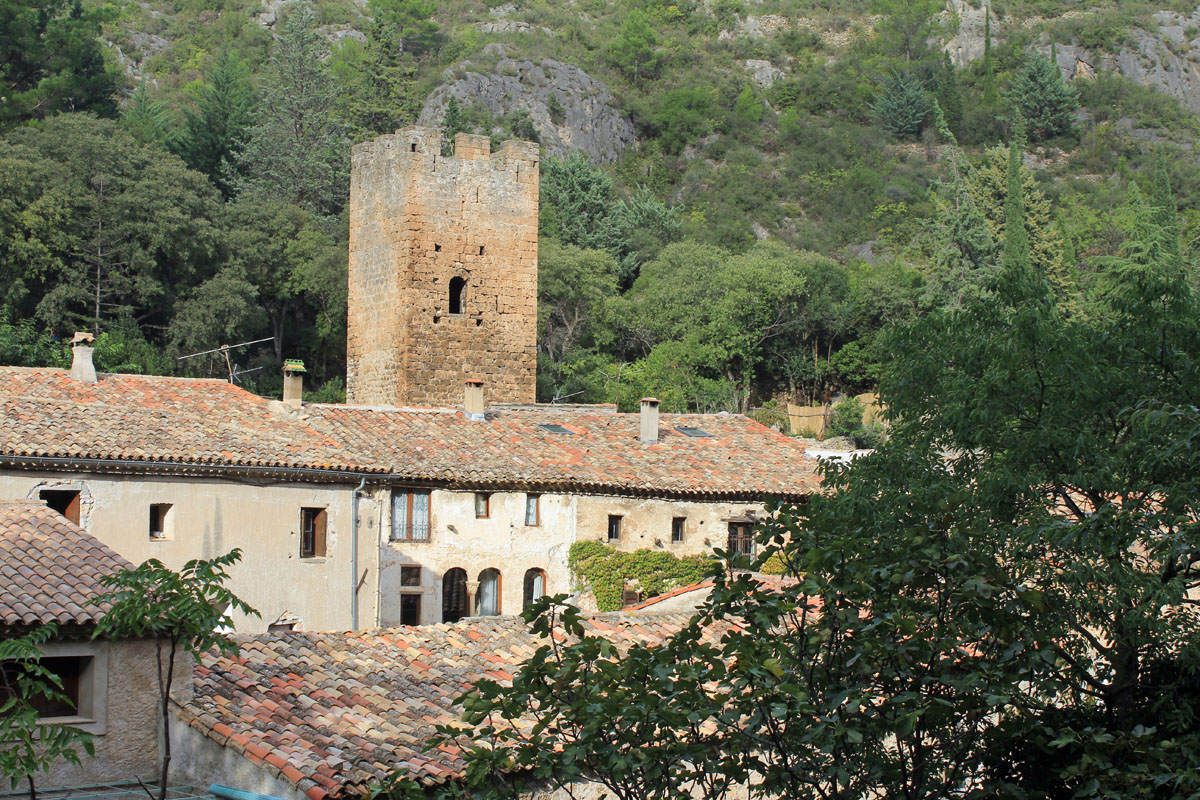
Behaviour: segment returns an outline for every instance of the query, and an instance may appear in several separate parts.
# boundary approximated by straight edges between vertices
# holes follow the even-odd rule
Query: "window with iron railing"
[[[403,541],[424,542],[429,540],[431,531],[430,518],[430,493],[426,491],[412,491],[392,490],[392,519],[390,541]]]

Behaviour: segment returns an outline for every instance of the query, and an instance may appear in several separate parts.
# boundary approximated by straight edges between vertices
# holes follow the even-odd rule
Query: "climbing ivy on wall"
[[[568,560],[572,572],[584,583],[590,586],[600,611],[616,611],[621,609],[623,586],[628,583],[636,583],[645,597],[651,597],[678,587],[698,582],[712,574],[716,563],[711,556],[701,555],[678,557],[666,552],[642,549],[632,552],[617,551],[598,540],[573,543],[569,551]]]

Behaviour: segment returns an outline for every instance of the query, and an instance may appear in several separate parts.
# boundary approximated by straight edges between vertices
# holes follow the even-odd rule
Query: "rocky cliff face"
[[[482,105],[498,116],[520,110],[528,111],[541,140],[551,155],[562,156],[572,150],[582,150],[594,162],[611,163],[636,142],[632,123],[620,112],[616,99],[607,87],[577,67],[550,59],[519,60],[504,57],[485,71],[475,71],[470,62],[463,62],[447,71],[446,82],[431,93],[425,103],[418,122],[421,126],[442,127],[449,99],[455,97],[461,106]]]

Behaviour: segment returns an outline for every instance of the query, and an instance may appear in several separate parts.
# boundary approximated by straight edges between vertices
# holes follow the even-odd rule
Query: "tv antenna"
[[[266,337],[261,339],[230,345],[224,345],[207,350],[178,357],[177,360],[183,360],[207,354],[221,353],[224,357],[228,373],[228,379],[231,384],[235,383],[236,377],[246,373],[255,371],[261,367],[245,370],[241,370],[233,366],[229,354],[231,350],[265,342],[272,341],[274,337]]]

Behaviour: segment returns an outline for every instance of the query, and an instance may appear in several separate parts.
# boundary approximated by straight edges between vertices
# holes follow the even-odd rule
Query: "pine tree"
[[[442,126],[443,136],[443,156],[452,154],[455,137],[461,132],[469,132],[473,129],[467,122],[456,97],[451,96],[448,102]]]
[[[1011,89],[1014,105],[1024,119],[1030,141],[1039,141],[1056,136],[1073,134],[1074,130],[1074,112],[1079,108],[1079,100],[1074,88],[1064,84],[1059,67],[1036,53],[1028,58],[1023,69],[1013,80]]]
[[[147,82],[143,79],[131,96],[121,115],[119,123],[122,128],[142,144],[155,144],[166,149],[173,149],[177,138],[176,125],[167,106],[160,101],[151,99]]]
[[[282,27],[266,72],[261,117],[250,133],[250,139],[239,161],[248,174],[237,184],[270,198],[296,204],[320,214],[336,214],[345,202],[348,188],[349,156],[347,138],[334,110],[337,99],[337,87],[327,64],[328,42],[317,30],[315,16],[307,6],[299,6],[291,13]]]
[[[230,51],[222,51],[217,57],[203,84],[196,93],[195,108],[185,111],[184,131],[175,150],[189,167],[206,174],[229,200],[235,193],[233,182],[233,167],[246,144],[257,108],[257,98],[251,82],[248,66]]]
[[[909,71],[896,71],[891,74],[881,86],[877,101],[872,107],[878,123],[891,134],[899,138],[915,137],[919,134],[931,110],[930,98],[920,80]]]

